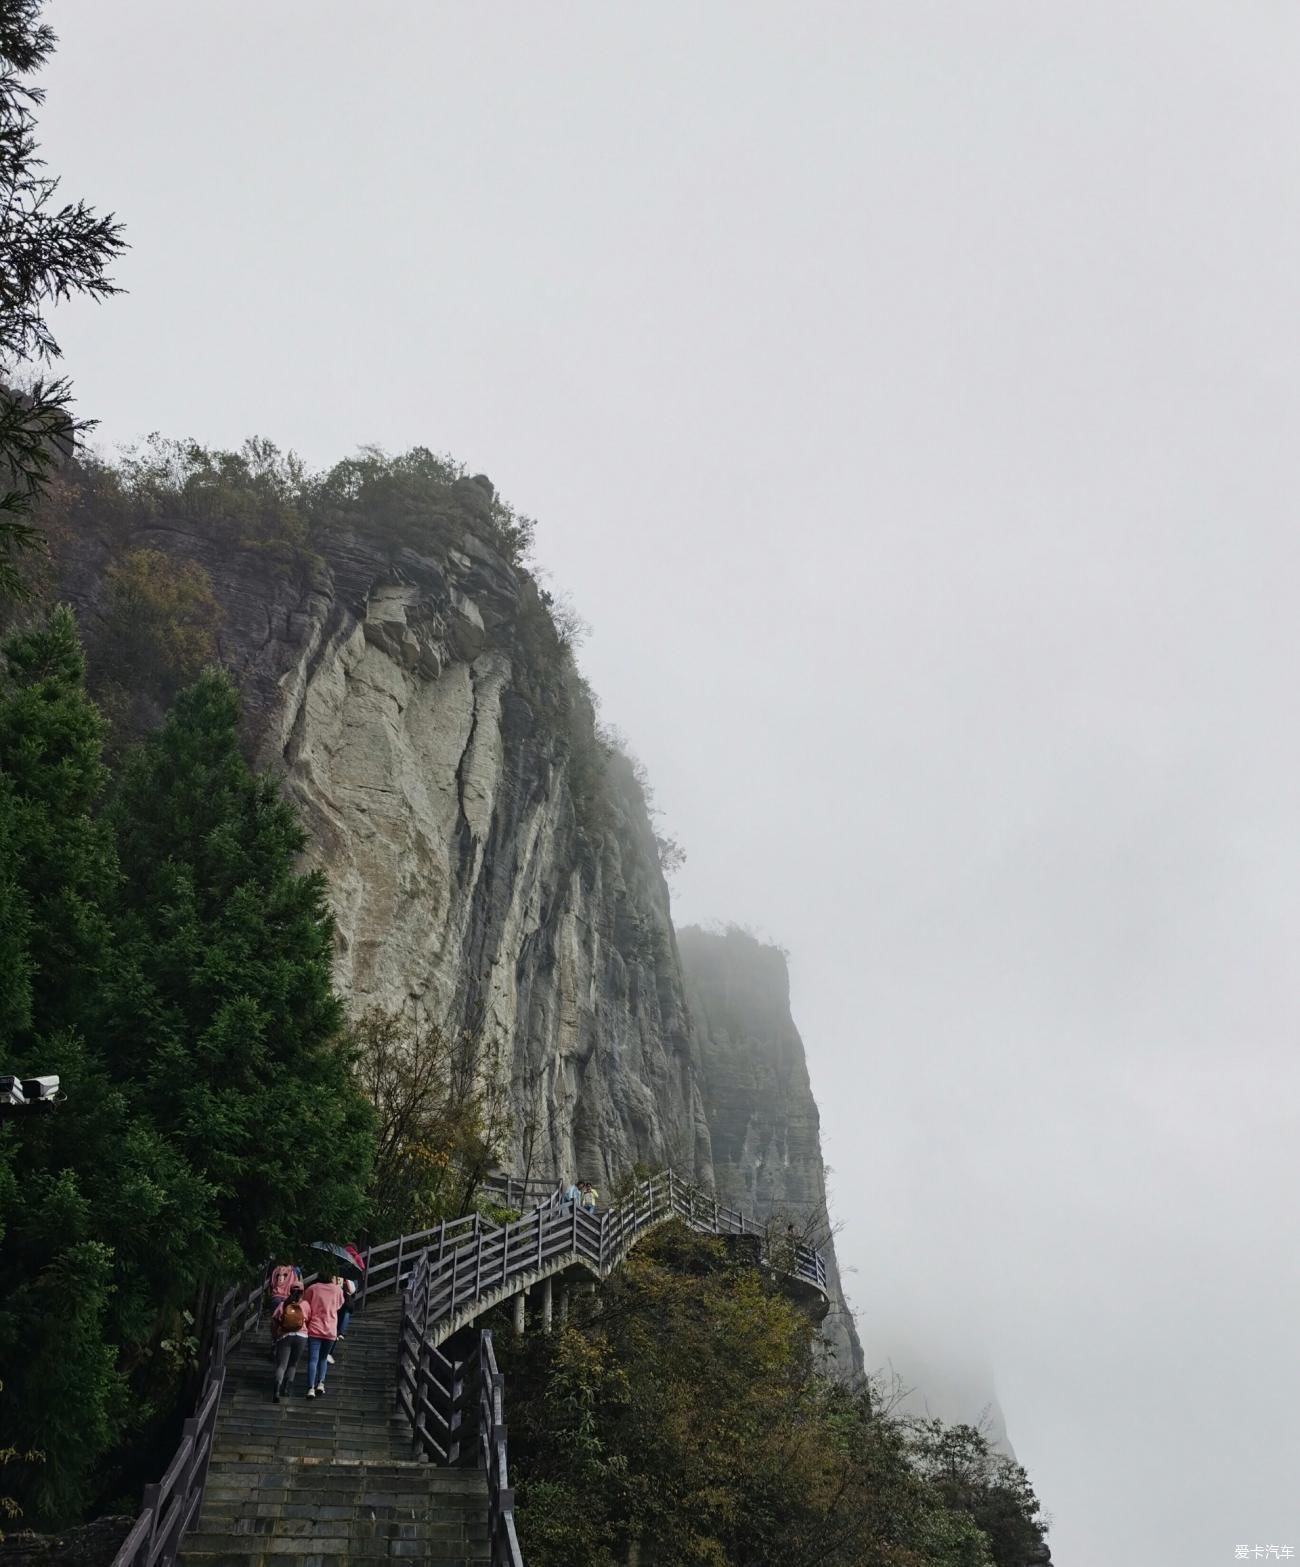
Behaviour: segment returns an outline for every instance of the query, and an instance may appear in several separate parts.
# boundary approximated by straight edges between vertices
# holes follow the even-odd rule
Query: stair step
[[[300,1360],[287,1396],[275,1402],[269,1340],[262,1329],[235,1351],[228,1365],[200,1518],[181,1546],[182,1567],[418,1567],[485,1567],[489,1563],[487,1478],[477,1469],[442,1469],[414,1456],[410,1429],[394,1404],[399,1311],[394,1299],[359,1312],[327,1375],[325,1396],[308,1399],[305,1362]]]
[[[260,1549],[214,1552],[195,1551],[187,1544],[182,1553],[183,1559],[197,1567],[300,1567],[391,1567],[394,1561],[427,1563],[431,1567],[478,1567],[491,1561],[490,1548],[484,1544],[450,1542],[425,1544],[417,1541],[419,1548],[417,1552],[384,1552],[362,1553],[353,1549],[323,1552],[308,1548],[300,1552],[270,1552]]]
[[[201,1521],[201,1533],[245,1535],[298,1534],[309,1532],[307,1525],[326,1525],[330,1529],[353,1532],[352,1525],[379,1526],[380,1530],[399,1530],[446,1522],[477,1528],[485,1527],[486,1508],[482,1497],[460,1503],[443,1501],[414,1507],[342,1503],[317,1506],[292,1504],[275,1514],[239,1512],[210,1512],[205,1506]],[[407,1537],[399,1533],[392,1537]]]
[[[306,1552],[346,1553],[353,1548],[365,1554],[417,1554],[415,1547],[421,1543],[486,1543],[488,1536],[485,1520],[474,1526],[461,1519],[429,1520],[408,1523],[302,1519],[278,1521],[276,1529],[210,1530],[205,1526],[189,1536],[186,1549],[217,1554],[251,1550],[265,1553],[298,1554]]]

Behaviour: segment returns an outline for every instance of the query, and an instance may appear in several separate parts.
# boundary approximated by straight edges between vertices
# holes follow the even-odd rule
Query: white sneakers
[[[311,1399],[315,1397],[315,1388],[309,1388],[306,1394],[307,1398]]]
[[[328,1364],[335,1364],[335,1358],[332,1354],[328,1354],[326,1358]]]

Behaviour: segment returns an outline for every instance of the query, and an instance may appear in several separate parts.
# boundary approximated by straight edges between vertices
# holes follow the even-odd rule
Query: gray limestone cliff
[[[309,834],[308,858],[325,872],[338,929],[337,979],[350,1007],[403,1010],[498,1040],[509,1072],[515,1143],[507,1162],[534,1176],[582,1175],[605,1185],[636,1162],[670,1164],[707,1186],[717,1172],[727,1198],[769,1205],[778,1197],[825,1207],[817,1122],[799,1049],[796,1092],[786,1093],[776,1074],[753,1082],[751,1097],[773,1090],[761,1143],[736,1130],[722,1053],[706,1016],[702,1031],[692,1020],[652,824],[631,763],[600,740],[590,699],[535,581],[499,550],[485,513],[486,481],[460,481],[446,506],[421,517],[417,547],[361,520],[313,535],[311,551],[276,555],[232,537],[230,529],[163,512],[98,527],[93,510],[84,519],[60,591],[78,607],[91,649],[106,612],[105,567],[128,551],[154,550],[204,567],[220,610],[219,658],[241,687],[250,757],[280,777]],[[788,1150],[786,1184],[772,1185],[771,1138]],[[842,1350],[855,1343],[847,1318],[835,1317]]]
[[[699,1049],[716,1187],[724,1202],[782,1226],[792,1222],[828,1251],[833,1290],[832,1307],[823,1327],[838,1375],[853,1376],[863,1372],[863,1354],[851,1313],[845,1301],[833,1245],[817,1106],[812,1091],[803,1043],[791,1015],[787,963],[781,951],[733,927],[721,934],[689,926],[679,933],[680,952]]]

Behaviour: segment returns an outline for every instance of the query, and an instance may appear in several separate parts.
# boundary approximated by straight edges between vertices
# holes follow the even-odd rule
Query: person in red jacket
[[[329,1360],[337,1334],[338,1313],[345,1299],[339,1278],[320,1279],[308,1288],[303,1297],[309,1312],[307,1324],[308,1342],[308,1399],[324,1393]]]

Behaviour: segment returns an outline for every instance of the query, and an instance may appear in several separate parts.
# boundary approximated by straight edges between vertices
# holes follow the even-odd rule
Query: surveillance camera
[[[19,1107],[26,1105],[26,1100],[23,1090],[23,1085],[17,1077],[11,1074],[0,1074],[0,1105]]]
[[[28,1100],[40,1102],[52,1102],[59,1097],[60,1079],[58,1075],[43,1075],[23,1080],[22,1091]]]

